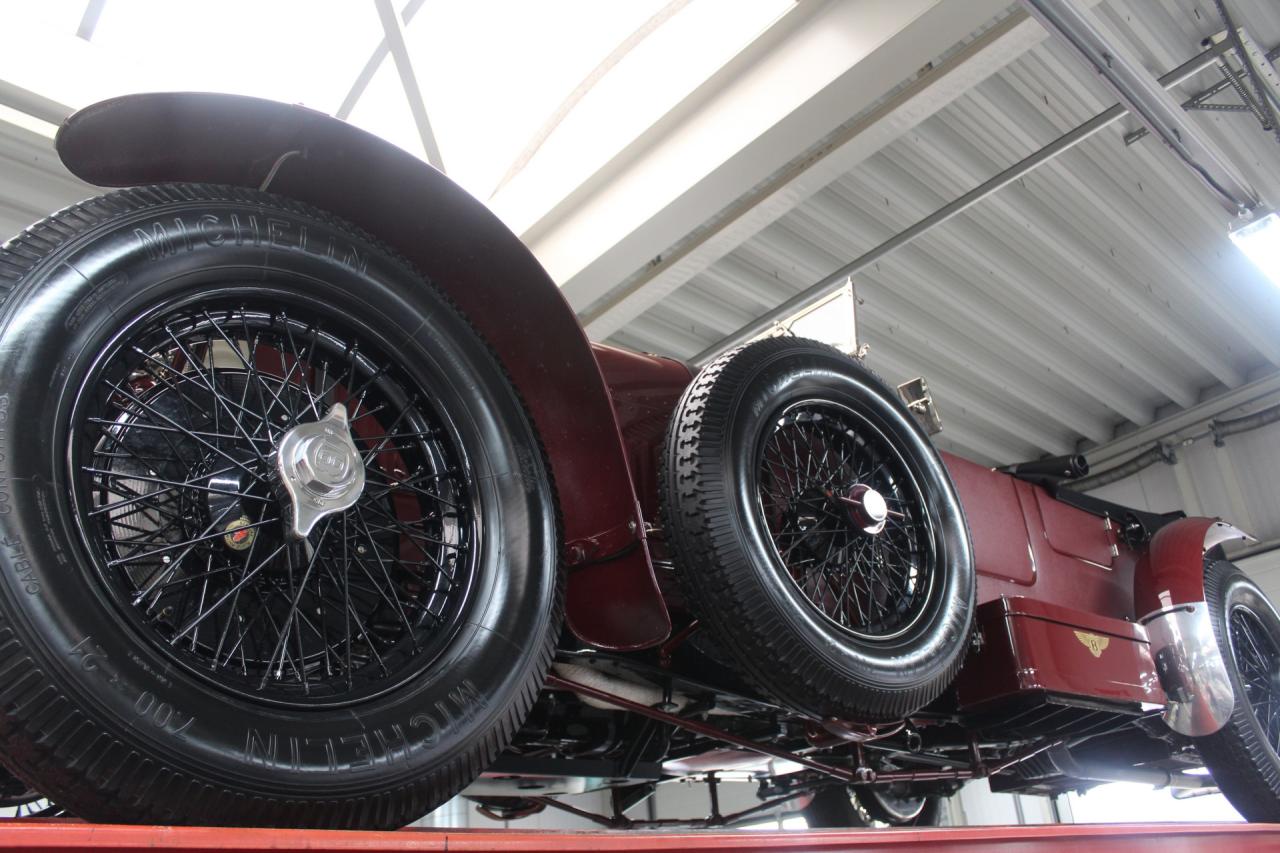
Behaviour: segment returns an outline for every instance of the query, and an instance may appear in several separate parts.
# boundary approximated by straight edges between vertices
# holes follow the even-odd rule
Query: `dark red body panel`
[[[1071,610],[1026,597],[1001,597],[979,606],[977,619],[983,633],[982,648],[968,659],[955,685],[960,709],[978,711],[1019,694],[1041,691],[1061,696],[1105,700],[1143,707],[1162,706],[1167,699],[1161,688],[1145,631],[1132,623]]]
[[[600,371],[580,324],[558,289],[526,247],[487,208],[439,172],[399,148],[353,126],[313,110],[254,98],[216,94],[163,93],[120,97],[96,104],[70,117],[56,138],[59,155],[72,173],[98,186],[128,186],[164,182],[206,182],[258,188],[276,166],[269,190],[325,209],[372,233],[410,261],[449,294],[494,349],[522,395],[544,443],[559,496],[568,562],[589,560],[592,549],[620,555],[611,561],[571,571],[569,602],[588,601],[601,618],[570,619],[583,640],[602,647],[624,649],[660,643],[669,631],[669,620],[643,547],[638,547],[641,524],[625,451]]]
[[[667,427],[679,398],[692,379],[693,373],[685,364],[672,359],[635,352],[593,342],[592,348],[608,387],[644,517],[651,522],[658,523],[658,470]]]
[[[1134,619],[1133,576],[1138,555],[1117,539],[1107,520],[1054,500],[1040,487],[945,453],[944,458],[957,489],[969,523],[978,574],[978,603],[1008,595],[1039,599],[1082,612],[1123,620]],[[1046,527],[1045,508],[1050,508],[1053,527]],[[1097,562],[1080,556],[1081,551],[1098,557]]]
[[[943,454],[965,509],[970,528],[978,575],[977,623],[984,643],[967,661],[957,682],[957,696],[962,708],[980,709],[1029,690],[1137,706],[1165,703],[1145,632],[1135,621],[1133,578],[1139,555],[1120,542],[1110,521],[1053,499],[1043,488],[948,454]]]
[[[611,649],[636,649],[648,647],[666,638],[672,624],[664,606],[660,617],[644,598],[654,580],[648,542],[641,526],[637,545],[635,530],[615,530],[606,541],[590,540],[569,546],[590,549],[572,570],[567,603],[567,621],[577,637],[594,643],[592,638],[609,637]],[[640,519],[657,524],[659,459],[667,426],[678,399],[693,376],[688,368],[677,361],[595,343],[591,346],[604,377],[637,492]],[[622,559],[644,562],[644,576],[636,566],[625,571],[614,571],[615,560],[603,559],[621,549],[627,549]]]

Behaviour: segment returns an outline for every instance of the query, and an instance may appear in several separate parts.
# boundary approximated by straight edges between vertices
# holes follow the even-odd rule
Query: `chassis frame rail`
[[[857,767],[851,769],[817,760],[809,756],[737,736],[705,722],[690,719],[653,707],[639,703],[600,689],[552,674],[546,678],[546,688],[578,693],[613,705],[618,708],[748,750],[795,763],[848,784],[863,784],[913,781],[968,780],[993,776],[1039,754],[1064,744],[1064,739],[1044,740],[992,765],[984,764],[976,753],[972,767],[942,770],[877,772],[865,764],[861,743],[851,743],[857,754]]]

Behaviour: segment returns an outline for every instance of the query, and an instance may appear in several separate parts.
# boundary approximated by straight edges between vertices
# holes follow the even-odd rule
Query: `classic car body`
[[[1240,532],[1218,520],[1144,514],[1069,492],[1070,482],[995,471],[954,456],[943,456],[968,523],[977,575],[976,630],[959,677],[937,701],[892,725],[790,714],[717,665],[715,652],[699,645],[699,627],[677,585],[659,510],[661,457],[669,420],[696,372],[676,360],[590,343],[555,285],[524,246],[484,207],[428,165],[361,130],[304,108],[223,95],[160,94],[119,98],[84,109],[67,121],[56,143],[69,170],[94,185],[121,187],[177,182],[263,189],[322,208],[372,234],[431,278],[487,340],[525,403],[544,448],[560,512],[568,629],[550,685],[510,748],[468,794],[509,799],[603,787],[626,790],[680,775],[733,770],[756,772],[768,794],[786,799],[828,784],[903,783],[913,792],[950,793],[967,779],[988,775],[1003,789],[1053,793],[1110,779],[1192,778],[1176,772],[1197,762],[1185,739],[1220,729],[1232,703],[1223,656],[1206,621],[1205,555]],[[244,240],[268,253],[314,253],[304,233],[250,218],[238,224]],[[203,238],[202,223],[177,217],[155,222],[143,236],[151,250],[164,254]],[[777,760],[791,761],[800,774],[774,774]],[[1168,728],[1152,733],[1160,715]]]

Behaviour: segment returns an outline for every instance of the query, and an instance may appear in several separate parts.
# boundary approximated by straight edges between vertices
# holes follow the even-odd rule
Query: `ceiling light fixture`
[[[1247,222],[1232,229],[1229,236],[1233,242],[1276,286],[1280,288],[1280,216],[1277,212],[1261,209]]]

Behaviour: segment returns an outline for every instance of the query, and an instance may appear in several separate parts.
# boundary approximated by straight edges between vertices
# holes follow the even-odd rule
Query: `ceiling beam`
[[[612,292],[584,312],[583,320],[592,338],[607,337],[802,202],[913,127],[934,114],[1047,37],[1044,30],[1019,9],[989,29],[952,56],[919,74],[910,84],[865,115],[849,120],[759,185],[752,188],[711,221],[663,252],[660,259],[620,283]]]
[[[4,78],[0,78],[0,105],[12,109],[58,127],[74,111],[71,107],[18,85]]]
[[[400,17],[391,5],[391,0],[373,0],[384,30],[385,42],[395,64],[405,97],[417,128],[427,161],[441,172],[445,171],[444,163],[430,123],[422,93],[411,62]]]
[[[358,74],[335,114],[337,118],[347,120],[389,53],[388,43],[385,37],[374,47],[369,58]],[[401,10],[400,17],[403,25],[407,26],[426,0],[409,0]]]
[[[1086,11],[1067,0],[1022,0],[1023,5],[1059,40],[1073,49],[1083,61],[1094,68],[1126,108],[1171,149],[1178,158],[1201,180],[1230,216],[1234,217],[1249,213],[1260,204],[1257,193],[1241,181],[1236,170],[1226,161],[1187,115],[1181,104],[1166,90],[1166,86],[1134,59],[1127,50],[1107,39],[1097,28]]]
[[[996,213],[1016,224],[1027,245],[1044,261],[1043,272],[1058,283],[1063,292],[1096,293],[1098,305],[1108,305],[1106,313],[1129,336],[1154,342],[1165,352],[1172,350],[1185,359],[1186,370],[1201,368],[1230,388],[1242,383],[1244,379],[1223,348],[1212,347],[1184,329],[1183,318],[1119,269],[1100,241],[1116,237],[1093,236],[1084,225],[1105,225],[1105,234],[1128,236],[1135,247],[1154,242],[1142,233],[1149,213],[1141,210],[1115,184],[1105,185],[1105,198],[1096,193],[1076,173],[1092,175],[1101,171],[1084,156],[1066,168],[1053,168],[1053,177],[1070,187],[1058,197],[1045,195],[1042,184],[1015,184],[988,199],[982,213]],[[944,162],[974,178],[991,173],[995,159],[984,149],[981,136],[970,146],[950,127],[941,124],[922,128],[914,137],[926,160]],[[1000,109],[981,92],[970,95],[975,104],[985,104],[998,119],[982,131],[1034,148],[1037,114],[1026,103],[1004,103]],[[1183,388],[1184,396],[1171,398],[1185,405],[1194,402],[1196,388]],[[1198,306],[1203,296],[1198,292],[1191,295]],[[1162,260],[1153,256],[1153,266]]]
[[[77,29],[76,36],[86,41],[91,41],[106,5],[107,0],[88,0]]]
[[[925,290],[921,275],[907,271],[904,256],[882,272],[870,272],[859,281],[857,293],[863,304],[859,312],[859,339],[882,341],[882,346],[873,346],[870,362],[874,365],[885,344],[902,351],[912,376],[921,372],[920,361],[944,366],[937,377],[930,376],[932,388],[977,387],[989,402],[979,405],[973,397],[968,408],[1001,412],[999,423],[1008,423],[1008,432],[1048,453],[1074,453],[1073,434],[1111,437],[1113,419],[1094,418],[1078,410],[1083,407],[1045,389],[1043,374],[1024,373],[1020,365],[1040,362],[1062,375],[1064,364],[1041,346],[1027,351],[1017,364],[1006,363],[987,348],[990,317],[974,318],[974,305],[965,306],[965,299],[940,299]],[[803,276],[825,257],[841,250],[841,243],[834,231],[849,218],[833,205],[826,205],[822,218],[834,227],[807,223],[805,240],[780,223],[757,237],[753,245]],[[1074,390],[1087,400],[1092,398],[1096,384],[1087,377]],[[682,295],[682,310],[693,294]],[[946,294],[945,278],[942,287],[931,288]]]
[[[1110,441],[1084,451],[1095,468],[1102,468],[1105,464],[1162,441],[1176,441],[1185,431],[1201,429],[1210,420],[1238,410],[1247,410],[1273,404],[1280,393],[1280,370],[1264,375],[1244,385],[1219,394],[1196,405],[1163,417],[1144,427],[1127,432]]]
[[[516,229],[558,283],[575,310],[584,311],[689,234],[726,211],[745,194],[818,147],[849,118],[874,106],[897,81],[904,81],[1008,7],[1004,0],[848,0],[836,3],[799,4],[639,135],[631,144],[552,207],[515,221],[502,198],[494,209]]]

